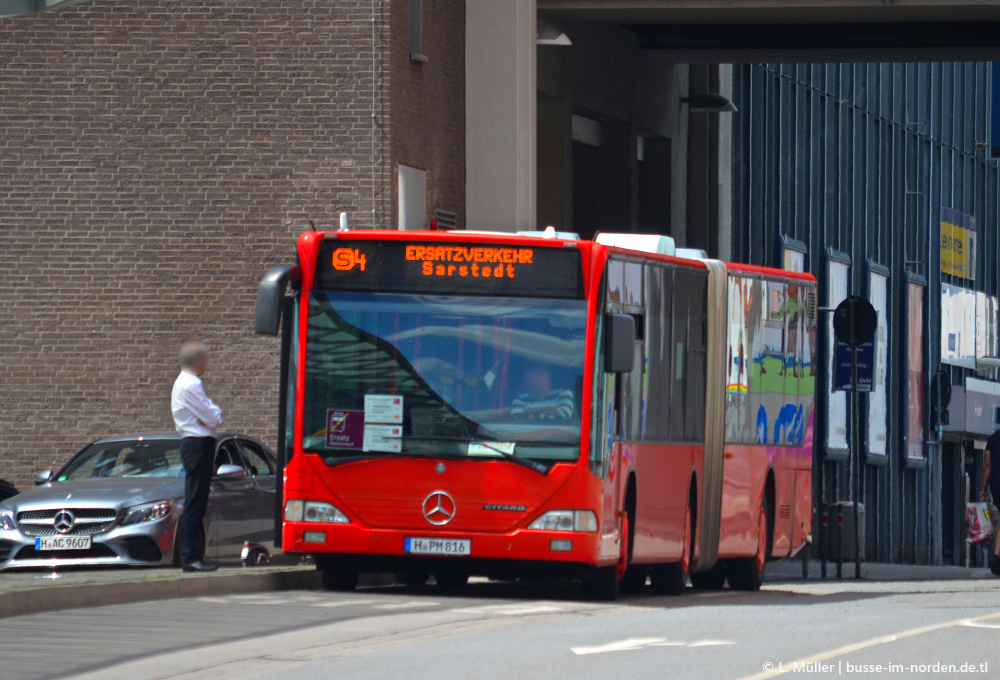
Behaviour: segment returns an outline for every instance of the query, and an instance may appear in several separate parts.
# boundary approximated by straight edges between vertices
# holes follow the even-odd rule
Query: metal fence
[[[888,316],[889,368],[885,392],[869,399],[888,399],[887,456],[876,464],[862,463],[862,498],[866,511],[866,559],[893,562],[934,563],[956,552],[961,528],[942,526],[942,517],[955,524],[954,506],[965,508],[961,494],[942,486],[942,465],[955,466],[944,479],[954,479],[961,462],[943,456],[939,446],[928,447],[926,466],[908,466],[903,449],[907,415],[904,378],[898,358],[906,354],[907,333],[903,325],[907,273],[926,278],[925,378],[939,368],[941,285],[954,279],[940,274],[940,209],[945,206],[975,216],[978,222],[977,281],[953,282],[995,295],[998,291],[998,249],[997,226],[1000,177],[989,155],[990,65],[981,63],[744,65],[734,67],[734,99],[739,111],[734,120],[733,259],[781,267],[783,239],[793,239],[807,246],[806,266],[824,285],[826,248],[840,251],[851,258],[850,294],[865,295],[868,263],[888,269]],[[818,507],[851,497],[847,462],[829,460],[824,451],[827,395],[818,395],[814,502]],[[957,385],[967,370],[946,366]],[[820,347],[829,342],[825,324],[821,324]]]

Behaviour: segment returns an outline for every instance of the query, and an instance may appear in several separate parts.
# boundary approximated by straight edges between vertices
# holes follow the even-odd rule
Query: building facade
[[[740,65],[734,72],[735,100],[741,112],[734,120],[733,255],[738,261],[811,271],[820,282],[821,304],[833,307],[850,294],[868,298],[879,313],[872,391],[861,397],[861,500],[865,510],[864,556],[873,561],[948,564],[982,564],[983,554],[964,543],[965,499],[977,500],[985,439],[1000,423],[996,369],[990,359],[997,356],[998,234],[1000,179],[990,140],[992,101],[991,66],[985,63],[861,64]],[[837,358],[829,313],[820,325],[818,366],[821,379],[816,414],[815,498],[819,521],[824,510],[840,501],[852,501],[849,402],[846,393],[835,391]],[[955,386],[947,424],[934,412],[933,375],[941,370]],[[821,550],[823,524],[813,524]]]
[[[354,225],[422,227],[434,219],[464,227],[464,41],[464,3],[422,3],[416,0],[168,1],[92,0],[60,10],[0,18],[0,272],[0,356],[5,377],[0,399],[0,475],[25,488],[39,469],[60,464],[90,439],[116,432],[171,429],[169,395],[181,339],[202,337],[214,350],[207,389],[224,409],[226,427],[274,440],[277,397],[277,344],[252,333],[253,300],[260,275],[270,266],[294,258],[294,237],[308,228],[333,225],[343,210]]]

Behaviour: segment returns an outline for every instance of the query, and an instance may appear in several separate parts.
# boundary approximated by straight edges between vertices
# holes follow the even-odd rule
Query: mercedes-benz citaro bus
[[[681,594],[687,586],[756,590],[761,584],[767,559],[794,555],[808,540],[811,527],[812,422],[817,357],[815,280],[807,274],[674,255],[673,240],[660,236],[601,234],[593,242],[549,230],[542,234],[369,230],[311,231],[297,239],[298,265],[272,268],[260,283],[256,313],[257,333],[282,336],[282,502],[275,525],[284,552],[313,556],[327,588],[352,589],[363,572],[390,572],[407,584],[424,584],[432,575],[439,586],[458,588],[474,575],[500,579],[579,580],[590,597],[606,599],[650,585],[656,593]]]

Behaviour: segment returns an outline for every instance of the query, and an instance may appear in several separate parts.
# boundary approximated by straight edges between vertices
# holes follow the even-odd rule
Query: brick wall
[[[206,382],[208,392],[224,409],[226,427],[274,440],[278,342],[252,333],[253,301],[259,276],[272,264],[292,262],[294,238],[313,219],[319,225],[335,224],[337,212],[347,210],[355,223],[394,223],[389,133],[388,0],[98,0],[62,11],[0,20],[0,368],[0,475],[26,487],[36,470],[60,463],[91,438],[119,432],[172,428],[168,403],[178,341],[192,336],[206,339],[215,354]],[[403,147],[410,130],[392,128],[393,136]],[[446,126],[432,126],[436,135],[452,134],[453,120]],[[373,67],[373,5],[378,33]],[[373,101],[378,127],[372,142]],[[449,192],[449,208],[462,202]]]
[[[436,209],[455,210],[459,229],[465,226],[465,4],[464,0],[423,0],[423,54],[428,58],[426,63],[410,60],[410,0],[391,0],[391,100],[395,109],[390,124],[394,170],[400,163],[427,171],[428,188],[427,203],[429,219],[433,219]],[[398,174],[393,173],[394,206],[398,191]],[[394,212],[394,223],[399,220]]]

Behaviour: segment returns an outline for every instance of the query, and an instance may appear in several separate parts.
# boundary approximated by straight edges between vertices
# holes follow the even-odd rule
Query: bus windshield
[[[582,386],[586,329],[585,300],[332,292],[315,292],[310,297],[306,357],[302,448],[336,458],[389,455],[496,458],[506,454],[536,460],[576,460],[579,454]]]

